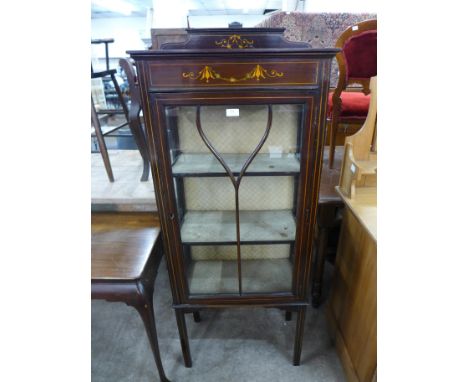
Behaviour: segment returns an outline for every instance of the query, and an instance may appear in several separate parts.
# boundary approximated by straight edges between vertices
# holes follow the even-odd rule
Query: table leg
[[[144,324],[151,347],[153,354],[157,367],[160,379],[163,382],[170,382],[170,380],[166,377],[160,356],[159,346],[157,336],[156,326],[154,312],[152,293],[150,295],[142,296],[143,298],[141,303],[131,305],[137,310],[141,317]]]

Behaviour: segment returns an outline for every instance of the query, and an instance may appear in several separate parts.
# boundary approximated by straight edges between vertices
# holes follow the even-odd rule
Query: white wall
[[[153,28],[185,28],[187,25],[186,18],[188,10],[189,2],[182,0],[171,0],[167,1],[159,0],[153,0],[153,7],[154,11],[153,16]]]
[[[241,23],[245,27],[253,27],[262,21],[268,16],[264,15],[222,15],[217,16],[189,16],[190,28],[227,28],[230,23],[236,21]]]
[[[153,28],[187,28],[187,20],[188,10],[191,6],[190,2],[185,0],[173,0],[167,1],[153,0],[154,15],[153,18]],[[190,28],[204,28],[227,27],[230,22],[237,21],[243,24],[244,27],[252,27],[262,21],[266,16],[262,15],[216,15],[194,16],[189,17]]]
[[[128,56],[125,51],[147,49],[141,38],[150,39],[150,28],[187,28],[187,7],[189,3],[185,0],[173,0],[167,1],[153,0],[154,13],[146,18],[142,17],[98,18],[91,20],[91,39],[106,38],[114,38],[115,42],[109,45],[109,57],[113,59]],[[298,3],[299,9],[304,5],[304,12],[377,12],[377,5],[375,0],[306,0]],[[189,16],[190,27],[195,28],[227,27],[230,22],[237,21],[242,23],[244,27],[253,27],[269,16],[267,15],[217,15],[215,16]],[[101,58],[101,62],[94,61],[95,69],[101,69],[102,59],[105,55],[104,45],[92,45],[92,58]],[[287,10],[293,10],[296,5],[296,0],[284,0],[282,6]]]
[[[109,45],[109,57],[114,58],[127,57],[126,50],[135,50],[146,49],[146,48],[141,38],[150,38],[150,28],[147,28],[146,17],[121,17],[117,18],[95,18],[91,20],[91,39],[112,38],[116,41]],[[92,45],[92,58],[101,58],[105,57],[105,49],[104,44]]]

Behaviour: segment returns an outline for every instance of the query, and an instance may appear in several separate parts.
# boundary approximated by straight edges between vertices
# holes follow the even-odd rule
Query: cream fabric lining
[[[201,126],[213,146],[219,153],[252,153],[265,131],[268,117],[267,107],[263,105],[257,106],[213,106],[201,107]],[[281,210],[293,208],[294,194],[294,178],[290,176],[248,177],[242,179],[240,189],[240,209],[245,210]],[[234,189],[229,177],[198,178],[186,177],[184,183],[187,210],[235,210]],[[267,140],[259,152],[268,153],[273,156],[286,153],[297,153],[297,132],[301,105],[272,105],[272,126]],[[178,119],[179,148],[183,153],[211,153],[200,137],[195,125],[196,107],[178,107],[174,112]],[[290,254],[290,245],[242,245],[242,259],[271,259],[288,258]],[[192,260],[233,260],[237,258],[236,246],[191,246]],[[239,117],[226,117],[226,109],[239,109]]]
[[[203,131],[217,151],[221,153],[251,153],[259,142],[265,131],[268,118],[267,107],[263,105],[257,106],[248,105],[239,107],[215,106],[201,107],[200,118]],[[267,140],[260,151],[262,153],[276,153],[280,151],[284,153],[296,153],[298,119],[300,114],[300,105],[272,105],[272,126]],[[193,153],[210,152],[202,140],[196,128],[195,122],[196,118],[196,107],[179,107],[176,113],[178,119],[179,145],[181,150],[186,153]],[[232,109],[239,108],[239,117],[226,117],[226,109]]]
[[[240,206],[240,210],[284,210],[293,208],[294,186],[294,181],[292,176],[280,176],[276,177],[243,177],[239,190]],[[184,186],[186,194],[186,209],[191,210],[235,210],[235,195],[233,186],[229,178],[196,178],[188,177],[184,179]]]
[[[266,244],[268,245],[241,245],[241,253],[242,259],[248,260],[259,259],[275,259],[288,258],[290,253],[290,244],[280,244],[272,245]],[[237,250],[236,246],[192,246],[191,248],[192,260],[237,260]]]

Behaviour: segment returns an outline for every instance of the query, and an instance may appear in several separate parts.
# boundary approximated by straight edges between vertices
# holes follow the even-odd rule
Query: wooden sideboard
[[[345,206],[336,260],[333,287],[326,311],[333,338],[344,369],[349,381],[367,382],[376,380],[377,356],[377,284],[376,200],[376,188],[361,189],[354,199],[343,197]]]
[[[327,309],[327,316],[340,358],[349,381],[364,382],[376,381],[377,375],[377,284],[377,146],[375,141],[377,121],[377,77],[373,77],[370,82],[371,98],[368,116],[362,128],[354,135],[346,138],[339,185],[336,188],[345,205],[336,259],[333,286]]]

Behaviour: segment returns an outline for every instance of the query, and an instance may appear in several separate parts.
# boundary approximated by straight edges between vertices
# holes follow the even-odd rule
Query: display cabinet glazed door
[[[183,300],[190,301],[206,297],[241,298],[263,295],[280,295],[296,299],[307,267],[305,254],[306,238],[297,227],[307,227],[303,220],[309,216],[309,202],[305,200],[309,185],[307,172],[302,167],[311,167],[316,161],[318,137],[310,116],[316,98],[312,95],[276,96],[270,92],[267,96],[216,96],[206,94],[194,100],[194,96],[153,94],[151,102],[155,104],[154,120],[160,135],[159,168],[163,168],[167,190],[159,190],[169,198],[166,211],[171,225],[170,234],[174,243],[173,261],[184,276],[182,283]]]

